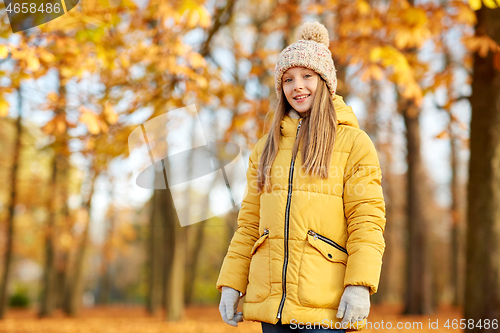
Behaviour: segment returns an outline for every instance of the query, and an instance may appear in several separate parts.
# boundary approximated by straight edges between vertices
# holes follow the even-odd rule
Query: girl
[[[366,132],[360,129],[354,113],[335,92],[337,84],[336,73],[329,47],[328,32],[324,26],[316,22],[303,24],[299,30],[299,40],[282,51],[275,67],[275,86],[278,99],[276,114],[269,133],[259,140],[249,158],[246,189],[238,218],[238,226],[223,262],[216,286],[222,293],[219,309],[224,322],[235,326],[244,319],[261,322],[263,332],[287,332],[295,330],[310,332],[342,332],[362,329],[369,312],[371,295],[377,291],[385,243],[383,236],[385,225],[385,206],[381,184],[381,171],[375,147]],[[243,312],[236,313],[239,299],[245,295]]]

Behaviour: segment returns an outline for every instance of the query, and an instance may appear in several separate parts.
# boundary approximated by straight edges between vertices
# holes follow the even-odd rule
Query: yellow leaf
[[[190,53],[188,57],[189,62],[194,68],[205,67],[206,65],[206,61],[199,53],[195,52],[191,53]]]
[[[188,16],[187,27],[192,29],[195,28],[199,20],[198,19],[198,13],[192,10],[188,10]]]
[[[41,49],[39,57],[45,62],[47,63],[52,62],[55,60],[55,56],[51,53]]]
[[[50,92],[47,96],[50,101],[51,102],[55,103],[56,102],[60,99],[59,98],[57,94],[58,93],[52,92]]]
[[[3,59],[7,57],[9,53],[8,47],[5,45],[0,45],[0,59]]]
[[[200,6],[198,9],[199,19],[199,26],[203,28],[207,28],[211,26],[211,17],[209,12],[208,11],[204,6]]]
[[[99,121],[102,133],[103,132],[107,132],[109,127],[108,126],[105,122],[101,121]]]
[[[381,58],[382,52],[382,48],[380,47],[376,47],[370,51],[370,55],[369,57],[371,62],[378,62]]]
[[[405,29],[406,30],[399,30],[397,33],[395,40],[396,46],[400,49],[404,48],[408,45],[412,38],[412,37],[409,31]]]
[[[357,8],[360,14],[364,15],[370,13],[371,9],[370,10],[370,6],[366,1],[362,0],[357,2]]]
[[[456,18],[457,22],[463,23],[467,25],[472,25],[476,24],[477,19],[475,14],[470,8],[465,6],[462,6],[458,8],[458,12]]]
[[[73,74],[73,70],[69,67],[61,67],[60,70],[62,76],[65,77],[71,77]]]
[[[383,73],[379,66],[375,65],[371,65],[370,68],[373,79],[379,81],[377,80],[381,80],[383,77]]]
[[[32,70],[32,71],[36,71],[39,69],[40,65],[40,63],[37,57],[31,54],[27,56],[27,60],[26,58],[28,68]]]
[[[484,3],[486,7],[494,9],[492,8],[494,8],[498,7],[494,0],[483,0]]]
[[[95,139],[92,137],[90,137],[86,144],[86,149],[89,150],[93,150],[95,147]]]
[[[9,104],[5,99],[1,98],[0,99],[0,117],[4,117],[8,115],[9,113]]]
[[[59,135],[63,134],[66,130],[66,123],[64,115],[57,115],[52,119],[45,125],[42,127],[42,131],[47,134],[54,135]]]
[[[85,107],[81,106],[80,110],[82,113],[78,120],[86,125],[89,132],[90,133],[95,135],[100,133],[100,126],[98,116],[94,113]]]
[[[181,3],[177,10],[178,13],[183,14],[185,13],[185,11],[196,8],[198,5],[195,1],[191,0],[185,0],[180,2]]]
[[[106,120],[109,124],[114,124],[116,123],[118,119],[118,115],[114,109],[110,101],[106,101],[104,106],[103,113],[104,116]]]
[[[208,83],[205,77],[201,76],[199,76],[196,80],[196,81],[200,88],[205,89],[207,87]]]
[[[475,11],[479,10],[480,9],[482,5],[481,0],[469,0],[469,4],[471,8]]]

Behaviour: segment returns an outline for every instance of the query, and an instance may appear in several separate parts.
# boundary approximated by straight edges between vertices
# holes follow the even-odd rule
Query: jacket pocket
[[[348,255],[344,247],[323,235],[317,233],[310,229],[307,234],[307,238],[304,247],[299,273],[298,294],[298,298],[301,305],[306,307],[325,308],[338,308],[342,294],[344,290],[344,278]]]
[[[265,300],[270,295],[271,289],[270,262],[269,230],[267,228],[255,243],[251,251],[251,260],[250,264],[247,291],[245,298],[245,302],[252,303],[259,303]]]
[[[330,239],[311,230],[308,230],[308,239],[309,243],[319,251],[331,261],[334,262],[339,262],[340,259],[345,265],[346,263],[348,251],[337,243]],[[335,252],[335,249],[339,251],[343,252],[347,255],[344,260],[343,257],[335,256],[329,252]],[[314,241],[319,240],[323,241],[319,243]]]

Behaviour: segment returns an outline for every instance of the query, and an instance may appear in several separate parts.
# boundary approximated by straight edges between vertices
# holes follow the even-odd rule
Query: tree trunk
[[[21,85],[18,89],[18,117],[16,121],[16,129],[14,141],[14,153],[11,171],[10,182],[10,199],[8,208],[7,219],[6,245],[5,250],[5,257],[2,282],[0,286],[0,319],[3,319],[5,314],[8,301],[8,294],[9,278],[13,253],[13,243],[14,231],[15,207],[17,203],[17,181],[18,167],[20,160],[21,141],[22,131],[22,92]]]
[[[167,321],[180,321],[184,316],[184,294],[185,272],[186,250],[186,228],[180,226],[180,222],[177,214],[169,187],[166,175],[169,167],[168,158],[164,158],[164,178],[166,186],[166,191],[162,191],[162,203],[166,214],[165,223],[165,281],[164,300]]]
[[[500,320],[500,204],[500,65],[498,61],[498,53],[489,52],[485,58],[479,57],[478,52],[474,54],[473,76],[471,101],[472,111],[470,130],[470,150],[467,221],[468,226],[467,237],[465,299],[464,317],[477,323],[481,318],[483,327],[467,328],[467,332],[498,332],[498,328],[492,328],[491,320],[495,319]],[[500,45],[500,9],[490,9],[484,6],[477,13],[476,36],[484,37],[486,35],[493,39],[496,43]],[[485,328],[486,319],[490,320],[489,328]]]
[[[416,104],[410,100],[403,99],[398,101],[398,107],[404,118],[406,128],[407,150],[407,224],[408,228],[407,259],[407,275],[406,296],[404,314],[431,314],[434,310],[432,294],[432,258],[429,253],[430,247],[428,228],[429,223],[426,211],[426,199],[429,199],[425,181],[426,177],[421,157],[421,148],[419,116],[420,111]],[[417,49],[413,47],[406,50],[407,54],[412,58],[416,57]],[[414,0],[409,0],[410,5],[414,7]]]
[[[460,291],[460,277],[463,275],[459,265],[459,261],[462,254],[460,243],[460,222],[461,220],[459,202],[459,193],[458,189],[459,185],[457,173],[458,165],[458,151],[456,143],[456,138],[453,129],[453,121],[450,119],[448,130],[450,134],[450,162],[452,175],[451,176],[450,193],[451,191],[451,216],[452,220],[451,237],[451,245],[450,262],[451,266],[450,275],[450,286],[452,294],[452,303],[454,306],[458,306],[462,304],[462,299]]]
[[[68,283],[70,252],[69,248],[62,247],[59,253],[59,257],[56,263],[56,279],[57,295],[56,308],[63,308],[64,304],[65,291]],[[63,229],[69,232],[71,228],[71,218],[68,203],[70,178],[70,166],[68,157],[66,157],[61,161],[63,165],[61,169],[62,179],[64,179],[62,186],[62,193],[61,193],[63,200],[62,207]]]
[[[68,160],[64,157],[68,155],[68,139],[66,131],[61,135],[57,135],[54,153],[54,158],[52,168],[52,176],[47,205],[49,212],[49,216],[47,222],[47,232],[45,236],[45,268],[42,289],[41,306],[38,315],[42,317],[50,316],[56,306],[57,296],[56,278],[58,277],[56,267],[56,253],[54,243],[56,222],[58,210],[58,192],[57,177],[60,168],[67,174],[69,166]],[[66,99],[66,86],[62,84],[63,78],[59,71],[59,96],[64,102]],[[55,117],[65,113],[65,104],[54,110]],[[67,193],[64,193],[63,200],[66,200]],[[65,201],[62,205],[66,205]]]
[[[91,188],[88,199],[84,205],[87,212],[87,219],[80,245],[77,251],[74,270],[72,272],[72,277],[71,281],[68,285],[67,295],[63,309],[65,313],[71,316],[75,316],[81,304],[83,288],[83,268],[91,219],[91,214],[92,198],[94,191],[95,181],[98,175],[97,171],[93,170],[94,174],[91,178]]]
[[[105,241],[103,245],[102,251],[101,280],[101,287],[99,292],[99,296],[98,303],[104,305],[109,304],[109,296],[112,282],[111,277],[111,268],[112,256],[113,250],[112,241],[114,234],[116,215],[116,211],[113,206],[109,219],[109,224]],[[108,195],[112,198],[112,192]]]
[[[393,154],[395,148],[391,141],[386,145],[382,145],[378,151],[381,153],[381,167],[383,168],[384,175],[382,179],[382,185],[384,189],[384,193],[386,208],[386,217],[388,222],[385,229],[384,234],[387,249],[384,253],[383,262],[380,279],[379,291],[371,297],[372,303],[389,303],[394,299],[396,294],[395,287],[400,276],[399,269],[395,264],[396,262],[394,258],[397,250],[395,250],[399,241],[396,222],[398,221],[396,211],[397,208],[395,199],[398,193],[394,186],[396,182],[391,171],[393,163]],[[387,127],[389,138],[393,135],[391,123]]]
[[[413,102],[406,100],[399,104],[403,114],[406,127],[407,151],[407,224],[408,228],[407,259],[407,278],[406,297],[404,314],[429,314],[433,312],[431,263],[431,259],[429,251],[429,236],[427,231],[428,225],[425,200],[428,196],[425,180],[426,178],[420,152],[420,140],[419,111],[417,106]]]
[[[164,191],[160,190],[155,190],[151,199],[151,210],[149,242],[148,246],[149,258],[149,287],[147,303],[147,310],[150,314],[154,314],[162,303],[163,305],[164,283],[164,257],[166,254],[164,250],[164,234],[165,213],[162,202],[163,202],[162,197]]]
[[[45,238],[45,268],[42,281],[42,291],[40,307],[38,315],[40,317],[50,316],[55,308],[55,299],[56,295],[55,284],[55,261],[54,238],[54,233],[57,206],[57,186],[58,158],[57,151],[53,158],[52,167],[52,174],[50,186],[50,192],[47,198],[48,200],[47,205],[49,212],[47,223],[47,228]]]

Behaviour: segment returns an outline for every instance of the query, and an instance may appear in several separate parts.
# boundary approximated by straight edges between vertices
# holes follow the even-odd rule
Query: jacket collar
[[[339,95],[335,95],[333,101],[337,116],[337,123],[357,128],[359,129],[359,124],[356,116],[353,111],[351,106],[347,106],[343,100],[343,97]],[[300,119],[292,119],[287,113],[281,122],[281,135],[287,137],[295,137],[297,128],[299,123]]]

